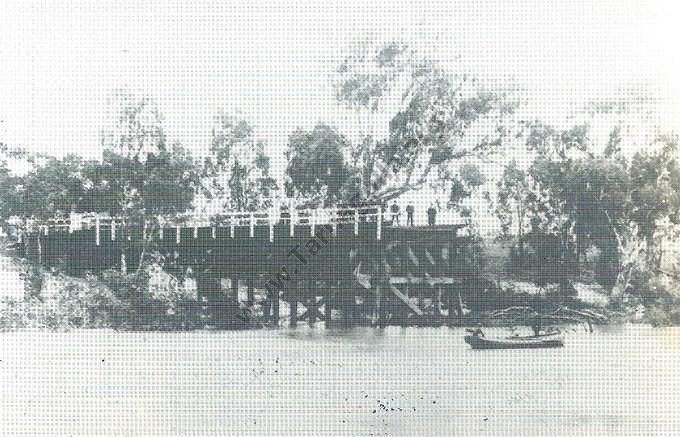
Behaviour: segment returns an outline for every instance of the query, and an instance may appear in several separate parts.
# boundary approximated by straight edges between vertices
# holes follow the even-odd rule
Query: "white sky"
[[[328,79],[346,45],[370,32],[386,39],[401,37],[456,69],[473,72],[490,81],[521,84],[529,101],[527,111],[549,121],[563,122],[573,103],[604,96],[615,96],[620,87],[650,89],[663,100],[658,116],[665,129],[680,130],[680,62],[679,39],[680,7],[673,1],[586,0],[572,1],[433,1],[364,2],[352,1],[290,1],[278,4],[270,1],[224,2],[189,0],[165,1],[53,1],[1,0],[0,13],[0,141],[54,154],[73,152],[97,158],[106,96],[113,88],[127,88],[148,94],[158,99],[171,140],[178,140],[196,152],[208,148],[211,118],[220,109],[239,111],[256,125],[258,134],[269,141],[271,154],[279,165],[288,134],[298,126],[310,129],[318,120],[351,129],[350,117],[335,105]]]

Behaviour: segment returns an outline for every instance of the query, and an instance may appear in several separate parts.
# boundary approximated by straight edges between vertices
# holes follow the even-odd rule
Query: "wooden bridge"
[[[299,320],[332,322],[334,311],[348,320],[370,319],[374,324],[405,323],[427,316],[435,320],[450,320],[461,313],[459,292],[463,279],[472,273],[466,250],[468,238],[458,235],[458,230],[467,226],[465,221],[433,227],[398,227],[384,219],[385,212],[377,205],[358,208],[344,208],[232,213],[209,217],[188,216],[156,219],[143,223],[93,214],[67,219],[28,223],[20,231],[20,240],[26,257],[45,266],[59,266],[74,275],[113,268],[126,269],[137,266],[145,243],[164,256],[166,271],[181,277],[190,268],[195,273],[200,297],[213,306],[212,312],[219,312],[227,300],[238,299],[238,283],[248,284],[247,305],[261,305],[272,323],[279,323],[280,299],[288,301],[290,326]],[[256,302],[254,289],[267,290],[267,297]],[[230,278],[231,289],[222,289],[223,278]],[[300,314],[299,304],[307,309]]]

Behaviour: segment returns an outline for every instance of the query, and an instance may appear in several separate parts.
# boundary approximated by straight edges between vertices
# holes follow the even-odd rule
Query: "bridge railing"
[[[146,220],[148,225],[152,223],[159,227],[235,227],[270,226],[279,224],[296,225],[350,224],[356,222],[382,222],[384,213],[378,205],[355,208],[330,208],[279,210],[272,209],[264,211],[243,211],[218,214],[189,214],[170,216],[161,216]],[[120,229],[129,225],[142,226],[141,221],[120,217],[113,217],[107,214],[89,213],[82,214],[73,214],[67,218],[57,218],[45,220],[28,219],[19,225],[23,232],[28,233],[41,232],[47,234],[52,230],[61,231],[92,230],[90,229],[109,230]]]
[[[95,213],[73,214],[68,218],[58,218],[40,221],[27,219],[18,233],[20,240],[22,234],[43,233],[47,235],[52,230],[73,232],[79,230],[95,230],[97,246],[99,243],[102,230],[109,231],[111,239],[115,241],[117,231],[132,226],[141,227],[145,231],[158,232],[163,239],[163,228],[193,228],[195,238],[198,234],[198,227],[211,227],[214,239],[216,234],[215,227],[229,227],[233,239],[236,227],[249,227],[251,237],[255,237],[254,227],[268,226],[271,242],[274,237],[274,226],[282,224],[289,226],[291,237],[295,232],[295,225],[309,226],[313,234],[315,226],[331,225],[335,229],[339,226],[353,226],[354,234],[358,236],[360,223],[376,223],[376,238],[380,241],[386,213],[380,205],[367,205],[354,208],[278,209],[271,209],[263,211],[244,211],[210,215],[206,214],[188,214],[172,216],[159,216],[142,223],[138,220]],[[176,232],[178,243],[181,232]],[[459,224],[466,224],[465,220]]]

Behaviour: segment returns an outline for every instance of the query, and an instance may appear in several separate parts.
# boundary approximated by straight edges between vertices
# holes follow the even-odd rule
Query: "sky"
[[[309,128],[321,120],[337,126],[351,137],[354,119],[334,102],[330,78],[350,43],[368,35],[383,40],[402,39],[454,71],[470,72],[491,84],[515,84],[522,88],[526,114],[558,124],[585,101],[609,98],[624,99],[642,92],[656,96],[654,123],[666,130],[680,130],[680,53],[676,46],[679,37],[680,7],[673,1],[586,0],[566,1],[456,1],[446,0],[371,2],[345,1],[252,1],[244,2],[183,0],[155,1],[59,1],[3,0],[0,4],[0,141],[55,155],[74,153],[93,158],[100,157],[100,132],[104,123],[106,100],[115,89],[125,89],[154,97],[165,117],[165,127],[171,141],[179,141],[198,154],[208,149],[212,117],[220,110],[239,114],[254,123],[257,134],[268,142],[275,167],[281,168],[287,137],[296,127]]]

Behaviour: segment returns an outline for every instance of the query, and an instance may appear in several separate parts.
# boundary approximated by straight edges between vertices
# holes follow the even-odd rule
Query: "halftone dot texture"
[[[388,136],[399,101],[370,112],[349,110],[335,99],[337,68],[358,41],[401,41],[448,72],[474,78],[480,89],[502,91],[518,104],[512,123],[541,121],[558,132],[587,124],[591,146],[600,153],[615,126],[620,126],[622,153],[628,157],[648,148],[658,133],[670,132],[680,126],[680,62],[676,50],[678,10],[672,2],[604,1],[285,1],[214,2],[191,0],[42,2],[17,0],[0,3],[0,143],[58,157],[74,154],[97,160],[125,140],[143,151],[178,142],[202,163],[216,156],[211,148],[245,121],[252,130],[246,140],[234,145],[222,175],[205,181],[208,189],[233,183],[234,163],[254,168],[261,152],[269,159],[269,173],[283,193],[291,135],[326,123],[355,147],[369,134],[378,144]],[[119,270],[136,271],[140,254],[127,244],[141,239],[142,230],[113,225],[104,216],[99,231],[83,217],[83,229],[53,228],[24,243],[26,258],[43,262],[42,273],[14,256],[4,235],[0,271],[0,436],[450,436],[454,435],[571,436],[680,435],[680,385],[676,365],[680,358],[680,331],[639,325],[611,326],[588,333],[580,326],[567,330],[564,348],[529,351],[472,351],[463,341],[463,328],[379,328],[325,329],[323,321],[307,326],[315,305],[307,298],[298,302],[298,328],[289,328],[290,303],[280,299],[281,328],[247,330],[205,329],[172,332],[100,329],[48,330],[95,320],[108,327],[127,317],[152,317],[161,310],[175,328],[204,323],[205,311],[152,306],[111,308],[114,294],[136,287]],[[166,224],[149,230],[178,281],[155,270],[150,288],[175,292],[157,299],[162,302],[202,289],[238,297],[240,309],[225,299],[219,311],[242,311],[250,297],[246,277],[262,263],[271,263],[273,278],[281,263],[254,256],[247,214],[232,230],[227,221],[216,227]],[[483,182],[462,203],[485,242],[490,282],[506,269],[511,243],[495,240],[502,228],[495,213],[498,183],[508,162],[525,171],[533,161],[523,137],[507,136],[501,153],[464,161],[480,169]],[[437,224],[450,224],[460,219],[460,211],[447,210],[450,191],[428,183],[399,197],[401,226],[407,221],[406,205],[414,205],[414,225],[425,228],[428,208],[438,203]],[[311,289],[332,282],[337,293],[358,292],[352,306],[364,311],[373,301],[360,277],[376,265],[369,260],[357,268],[359,281],[341,283],[347,265],[334,263]],[[142,126],[161,127],[137,143],[124,119],[129,103],[143,101]],[[245,266],[237,284],[228,276],[205,283],[197,271],[212,263],[211,272],[234,265]],[[422,267],[443,254],[403,251],[392,264]],[[196,208],[203,216],[224,212],[217,189],[196,199]],[[608,300],[600,289],[578,288],[579,297],[596,304]],[[264,311],[265,287],[262,280],[254,287],[255,313]],[[88,273],[115,265],[106,289]],[[269,241],[266,214],[252,232],[254,240]],[[376,223],[361,223],[361,231],[375,244]],[[333,239],[312,261],[340,252]],[[392,295],[396,318],[409,311]],[[422,308],[432,309],[432,292],[416,302]],[[528,294],[543,289],[524,281],[516,281]],[[290,232],[284,225],[273,230],[277,240]],[[326,309],[321,292],[316,298],[322,320]],[[231,247],[228,254],[214,261],[220,245]],[[12,170],[21,175],[29,169],[18,160]],[[486,335],[507,336],[508,330],[495,328]],[[340,232],[354,234],[352,217]],[[555,273],[559,266],[546,264],[542,270]],[[18,325],[41,328],[13,332]],[[336,308],[333,318],[349,317]],[[310,234],[308,225],[293,232]]]

